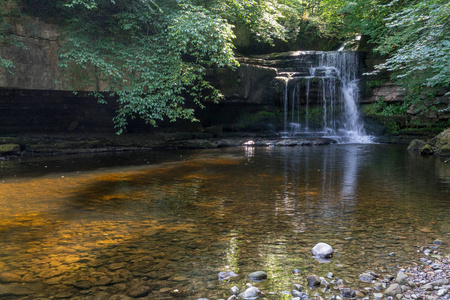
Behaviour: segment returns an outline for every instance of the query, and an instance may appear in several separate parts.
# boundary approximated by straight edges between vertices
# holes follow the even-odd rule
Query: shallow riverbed
[[[276,299],[291,299],[283,292],[292,290],[292,283],[306,284],[306,275],[315,274],[325,277],[330,272],[344,280],[347,287],[360,288],[371,285],[359,281],[359,274],[371,269],[381,274],[396,274],[398,266],[407,265],[417,254],[418,246],[428,245],[438,238],[444,243],[440,250],[448,253],[450,237],[450,165],[438,157],[422,157],[407,152],[404,146],[370,144],[366,145],[335,145],[311,147],[255,148],[251,147],[205,150],[151,152],[59,157],[0,162],[0,295],[2,299],[37,299],[62,298],[107,299],[114,295],[135,295],[141,283],[150,288],[144,293],[148,299],[169,299],[228,298],[230,286],[244,287],[249,273],[260,270],[269,274],[267,280],[253,284]],[[333,246],[335,254],[331,262],[322,264],[311,257],[310,249],[318,242],[325,242]],[[239,277],[229,282],[218,281],[218,272],[233,270]],[[295,267],[302,272],[297,277],[291,273]]]

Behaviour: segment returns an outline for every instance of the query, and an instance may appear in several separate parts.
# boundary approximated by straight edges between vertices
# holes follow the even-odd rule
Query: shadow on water
[[[236,285],[242,289],[249,280],[245,277],[252,271],[265,270],[270,278],[255,285],[268,292],[290,291],[293,283],[305,283],[306,276],[314,273],[325,277],[329,271],[344,280],[352,288],[367,286],[358,281],[358,275],[369,269],[382,273],[395,273],[397,265],[407,264],[416,253],[417,246],[429,244],[437,237],[449,244],[450,175],[447,166],[435,158],[425,159],[409,155],[403,147],[380,145],[336,145],[324,147],[284,148],[247,148],[198,151],[173,155],[178,159],[159,164],[103,169],[86,174],[64,173],[19,181],[10,180],[2,184],[3,203],[0,257],[0,290],[10,288],[10,298],[34,299],[47,297],[101,299],[120,294],[136,295],[140,290],[149,299],[227,297],[231,286]],[[320,264],[310,256],[310,249],[319,241],[330,243],[337,253],[329,264]],[[218,282],[217,273],[225,270],[232,270],[240,276],[231,282]],[[300,277],[292,274],[293,268],[300,268]]]

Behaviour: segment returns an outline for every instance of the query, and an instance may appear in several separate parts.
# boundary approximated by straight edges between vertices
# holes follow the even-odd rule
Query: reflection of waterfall
[[[336,138],[340,142],[368,143],[372,140],[365,132],[363,123],[358,109],[359,91],[358,83],[359,73],[359,57],[357,52],[317,52],[315,61],[309,68],[309,72],[305,72],[305,62],[297,66],[298,71],[281,73],[278,79],[283,79],[285,83],[283,95],[284,123],[283,137],[301,136],[324,136]]]
[[[320,150],[308,148],[295,149],[291,148],[276,150],[285,152],[283,164],[283,188],[277,196],[276,205],[276,214],[291,215],[295,221],[293,225],[303,231],[302,223],[297,222],[303,219],[302,215],[307,214],[309,218],[322,218],[335,217],[353,210],[358,191],[359,172],[362,162],[358,154],[364,151],[364,146],[354,145],[324,147]],[[317,207],[321,207],[319,216],[317,214]]]

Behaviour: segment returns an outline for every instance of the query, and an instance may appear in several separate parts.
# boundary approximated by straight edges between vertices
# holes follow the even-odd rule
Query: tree
[[[75,90],[94,85],[98,79],[112,97],[116,97],[119,105],[115,122],[119,134],[125,129],[129,119],[138,117],[153,125],[159,120],[166,118],[172,121],[179,119],[195,120],[194,110],[186,106],[188,99],[202,108],[202,101],[218,101],[223,95],[204,79],[205,69],[213,67],[236,67],[238,63],[234,55],[232,23],[244,23],[262,42],[273,43],[274,39],[285,39],[295,35],[296,26],[286,21],[298,19],[302,8],[300,1],[288,0],[271,1],[255,0],[217,0],[213,1],[189,0],[71,0],[64,4],[65,10],[60,6],[67,33],[60,56],[62,68],[66,70],[68,81]],[[97,93],[98,98],[103,102],[103,94]]]
[[[368,35],[372,43],[376,45],[375,51],[388,57],[385,63],[378,65],[376,71],[387,70],[391,72],[393,81],[403,86],[407,92],[406,102],[420,104],[423,110],[433,109],[434,95],[450,89],[450,62],[449,58],[450,52],[450,3],[445,0],[371,0],[347,1],[323,0],[323,2],[339,3],[336,9],[328,12],[333,20],[342,20],[345,25],[343,33]]]
[[[443,0],[421,0],[416,1],[394,13],[390,14],[386,19],[386,33],[378,39],[378,51],[383,54],[388,54],[389,57],[384,64],[378,66],[379,69],[386,69],[393,72],[393,79],[402,84],[409,92],[409,101],[416,103],[421,103],[422,109],[431,109],[435,95],[443,90],[450,90],[450,2]]]

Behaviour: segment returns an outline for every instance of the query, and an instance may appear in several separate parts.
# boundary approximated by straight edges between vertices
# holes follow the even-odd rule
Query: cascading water
[[[305,72],[305,63],[298,64],[298,70],[286,72],[287,77],[278,77],[284,79],[285,86],[283,98],[284,104],[284,126],[283,137],[306,136],[316,136],[333,138],[339,142],[348,143],[368,143],[372,142],[372,137],[367,135],[358,109],[359,91],[358,82],[360,73],[359,64],[359,57],[357,52],[348,52],[338,51],[336,52],[314,52],[315,57],[308,67],[309,72]],[[310,52],[306,53],[311,56]]]

